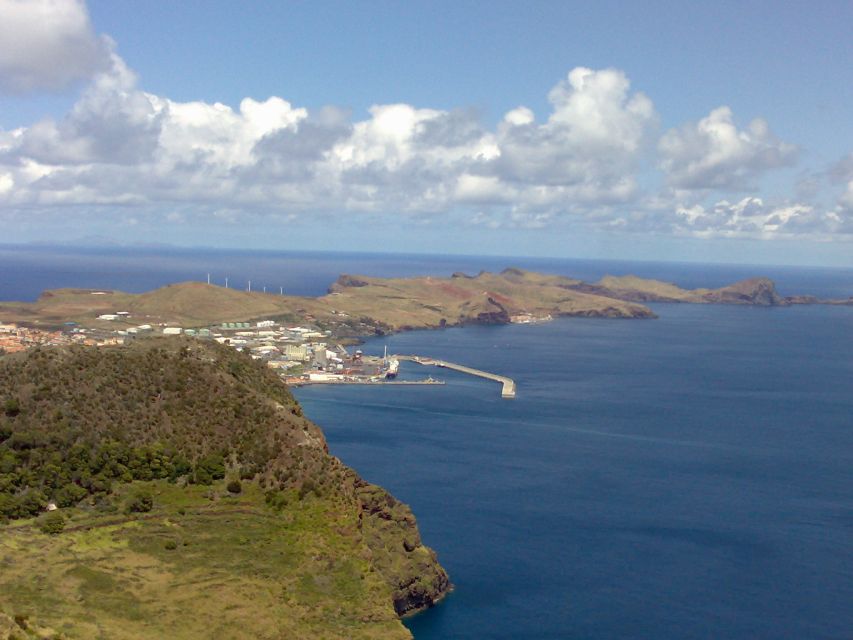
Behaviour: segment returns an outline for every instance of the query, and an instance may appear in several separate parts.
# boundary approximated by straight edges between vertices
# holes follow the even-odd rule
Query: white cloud
[[[845,223],[835,212],[825,211],[806,203],[794,203],[766,204],[761,198],[750,196],[733,203],[724,199],[707,208],[700,205],[678,208],[672,223],[673,230],[699,236],[722,237],[768,237],[802,235],[807,234],[814,237],[828,237],[835,233],[848,233],[850,229],[845,229]]]
[[[72,83],[89,78],[92,74],[109,66],[110,40],[95,34],[83,0],[0,0],[0,90],[21,93],[42,89],[53,90],[61,89]]]
[[[847,188],[834,212],[804,203],[766,205],[759,198],[743,198],[732,204],[722,194],[709,201],[698,186],[737,186],[763,170],[789,161],[794,149],[778,141],[760,119],[738,131],[728,109],[719,109],[698,123],[666,134],[659,144],[672,191],[658,194],[644,192],[637,184],[657,132],[657,114],[649,97],[631,90],[629,79],[620,70],[575,68],[548,93],[552,111],[539,121],[532,110],[522,105],[508,112],[492,130],[484,125],[479,114],[472,109],[439,110],[404,104],[374,105],[360,121],[343,109],[328,107],[313,112],[275,96],[262,101],[246,97],[237,107],[200,101],[179,102],[141,90],[136,77],[116,53],[110,53],[108,66],[96,73],[67,116],[0,133],[0,202],[7,216],[18,210],[41,212],[73,207],[117,215],[108,206],[135,207],[121,219],[140,218],[158,210],[174,224],[207,219],[213,224],[238,224],[248,216],[264,214],[271,220],[291,220],[296,215],[355,213],[372,220],[403,215],[422,224],[447,214],[490,228],[558,229],[573,225],[596,229],[704,235],[756,235],[850,233],[853,178],[838,167],[836,180]]]
[[[110,70],[96,74],[92,82],[69,114],[59,122],[44,120],[19,133],[18,140],[20,156],[49,165],[76,165],[95,162],[133,165],[150,158],[158,144],[161,116],[150,98],[136,89],[136,76],[117,55],[112,54]]]
[[[656,123],[656,116],[652,101],[640,93],[629,94],[630,84],[624,73],[614,69],[596,71],[578,66],[550,91],[548,98],[554,109],[544,124],[536,124],[532,111],[522,106],[507,113],[497,132],[499,155],[483,170],[492,172],[509,182],[560,188],[558,197],[591,201],[623,201],[631,197],[636,187],[634,177],[643,147]]]
[[[658,147],[662,160],[662,167],[671,186],[683,189],[746,189],[754,178],[767,170],[791,164],[796,156],[797,148],[778,139],[770,130],[766,122],[760,118],[753,119],[745,129],[740,130],[736,127],[731,109],[725,105],[711,111],[709,115],[696,123],[691,123],[669,131],[661,138]]]

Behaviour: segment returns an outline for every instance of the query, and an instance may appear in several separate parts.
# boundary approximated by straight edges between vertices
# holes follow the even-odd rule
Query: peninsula
[[[799,304],[853,304],[853,298],[826,301],[809,296],[782,297],[771,280],[758,277],[715,289],[686,290],[669,283],[629,276],[604,278],[593,284],[571,278],[509,268],[499,273],[482,272],[475,276],[458,273],[448,277],[381,278],[342,274],[323,297],[286,296],[237,290],[196,282],[183,282],[138,295],[110,290],[62,289],[47,291],[34,303],[0,302],[0,321],[44,329],[59,329],[70,324],[113,332],[141,325],[192,327],[209,327],[226,323],[269,319],[293,324],[308,323],[343,340],[407,330],[476,324],[497,324],[527,321],[558,316],[632,319],[656,317],[644,302],[763,305],[768,306]]]

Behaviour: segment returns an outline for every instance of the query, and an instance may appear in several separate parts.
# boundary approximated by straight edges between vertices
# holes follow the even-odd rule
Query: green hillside
[[[409,637],[397,616],[430,605],[450,587],[433,551],[422,545],[411,510],[378,487],[368,484],[328,452],[323,436],[272,372],[242,354],[213,343],[171,339],[138,341],[130,347],[39,349],[0,358],[0,489],[0,593],[0,638],[22,637],[46,629],[69,638],[380,638]],[[60,508],[45,514],[49,501]]]

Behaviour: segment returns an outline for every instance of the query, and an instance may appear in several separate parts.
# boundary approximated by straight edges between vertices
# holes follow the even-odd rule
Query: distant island
[[[782,297],[768,278],[753,278],[719,288],[686,290],[669,283],[632,276],[608,276],[593,284],[563,276],[542,274],[509,267],[499,273],[482,272],[474,276],[456,272],[450,277],[381,278],[342,274],[324,296],[304,297],[245,291],[196,282],[179,283],[139,295],[109,290],[63,289],[47,291],[34,303],[0,302],[0,321],[47,329],[61,329],[69,323],[106,331],[124,330],[141,324],[183,327],[210,327],[226,322],[241,322],[271,319],[292,323],[309,323],[342,340],[409,330],[477,324],[498,324],[554,317],[651,318],[656,316],[644,303],[650,302],[778,306],[800,304],[853,304],[853,297],[839,300],[823,300],[807,295]]]

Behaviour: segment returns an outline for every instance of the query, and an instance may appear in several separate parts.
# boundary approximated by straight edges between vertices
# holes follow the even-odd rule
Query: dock
[[[396,355],[392,357],[402,361],[411,361],[426,366],[435,366],[449,369],[495,381],[502,384],[501,398],[514,398],[516,394],[516,383],[511,378],[461,365],[442,360],[411,355]]]
[[[429,378],[422,380],[383,380],[361,379],[320,380],[314,380],[292,379],[286,380],[288,385],[297,387],[301,386],[318,385],[367,385],[378,386],[401,385],[405,386],[428,385],[445,385],[444,381]]]

